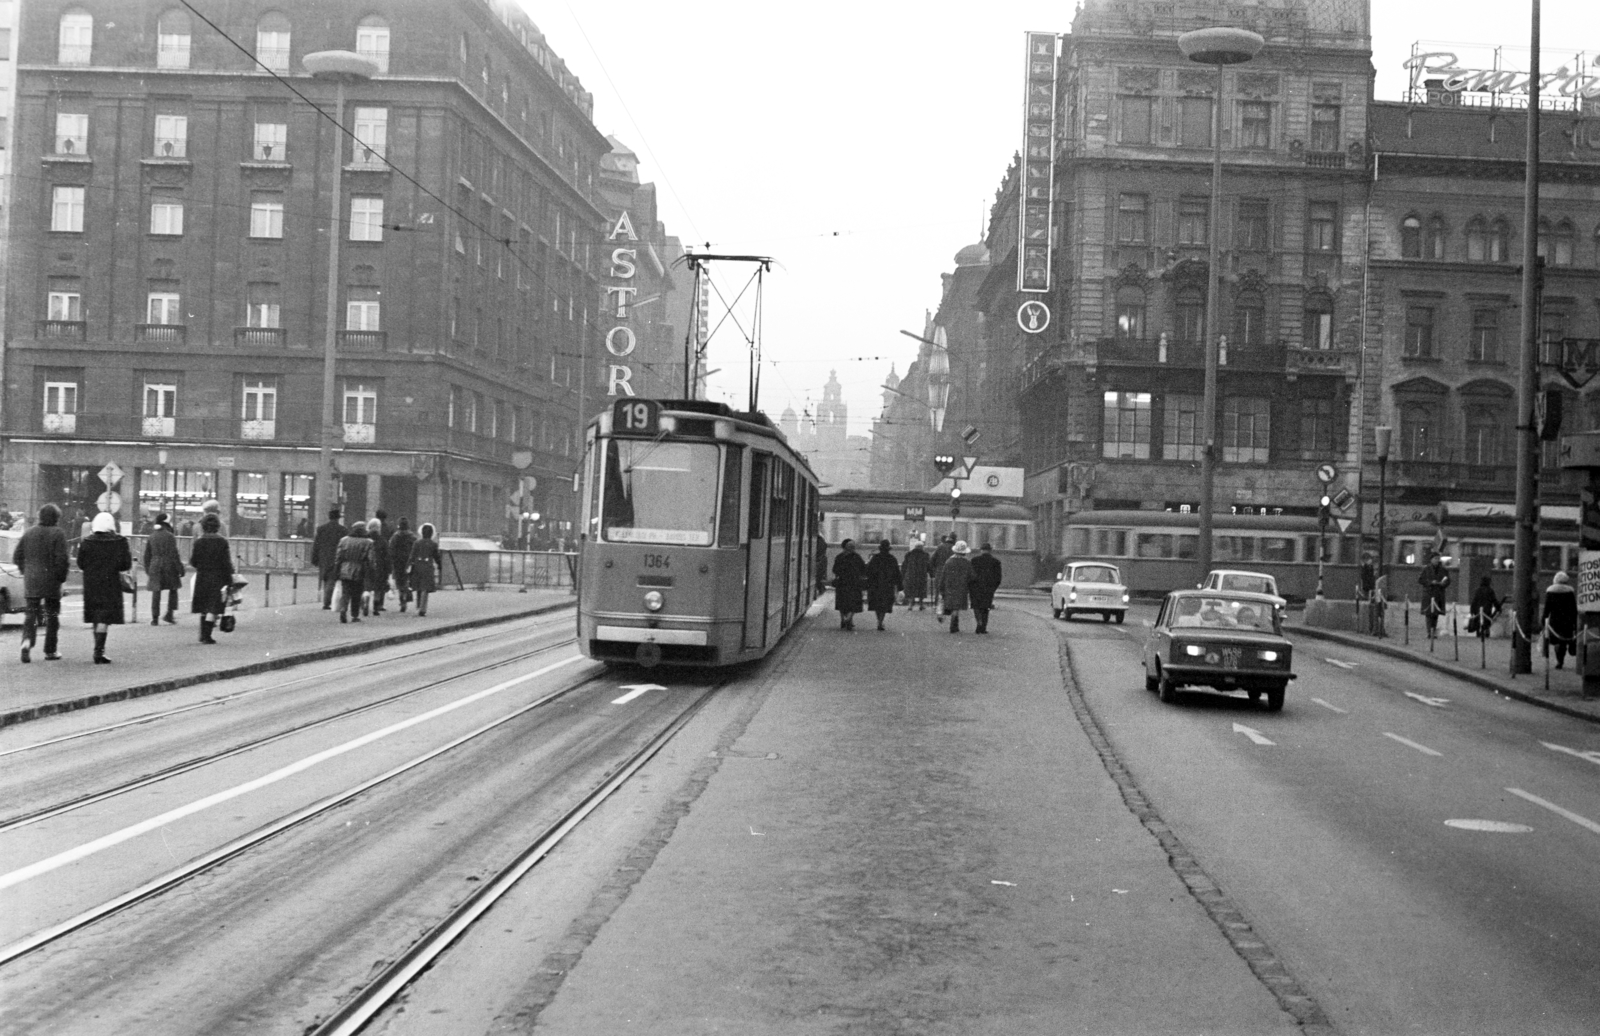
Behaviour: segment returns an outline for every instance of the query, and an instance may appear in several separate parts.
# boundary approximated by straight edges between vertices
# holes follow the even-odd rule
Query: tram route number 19
[[[642,434],[653,435],[658,432],[660,408],[655,400],[623,399],[613,403],[613,431],[628,434]]]

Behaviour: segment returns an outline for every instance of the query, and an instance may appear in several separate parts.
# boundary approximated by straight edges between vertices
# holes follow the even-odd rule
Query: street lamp
[[[1378,525],[1378,585],[1382,588],[1379,593],[1380,602],[1375,602],[1379,608],[1378,617],[1377,636],[1382,637],[1386,635],[1385,627],[1382,623],[1382,599],[1388,585],[1388,568],[1389,560],[1386,542],[1386,467],[1391,445],[1392,426],[1378,426],[1374,428],[1376,452],[1379,466],[1379,479],[1380,483]]]
[[[1213,509],[1216,456],[1216,418],[1218,367],[1219,287],[1219,257],[1218,234],[1221,193],[1221,143],[1224,66],[1249,62],[1264,45],[1263,37],[1247,30],[1228,27],[1214,27],[1186,32],[1178,37],[1179,48],[1190,61],[1216,66],[1217,73],[1213,119],[1213,149],[1211,195],[1208,219],[1208,285],[1205,315],[1202,473],[1198,541],[1198,556],[1201,578],[1210,570],[1212,561]]]
[[[936,326],[934,331],[933,348],[930,353],[926,377],[929,407],[933,431],[937,434],[941,432],[947,406],[951,383],[947,336],[943,326]]]
[[[344,131],[343,116],[345,84],[366,81],[378,73],[376,61],[351,51],[331,50],[307,54],[303,59],[303,66],[315,79],[332,82],[335,86],[334,139],[328,249],[327,293],[325,323],[322,416],[316,495],[318,509],[324,512],[338,501],[338,493],[334,483],[332,454],[335,430],[338,275],[338,261],[342,206],[343,138]]]

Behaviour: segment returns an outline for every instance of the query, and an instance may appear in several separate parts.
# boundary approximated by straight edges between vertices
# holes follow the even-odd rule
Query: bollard
[[[264,574],[263,597],[262,607],[271,607],[271,571],[269,570]]]
[[[1409,628],[1410,606],[1409,596],[1404,598],[1403,627],[1403,632],[1404,636],[1403,643],[1405,646],[1409,646]]]
[[[291,573],[291,605],[298,604],[298,571]]]
[[[1458,615],[1455,609],[1451,608],[1450,615],[1451,621],[1452,635],[1454,646],[1454,661],[1460,662]]]

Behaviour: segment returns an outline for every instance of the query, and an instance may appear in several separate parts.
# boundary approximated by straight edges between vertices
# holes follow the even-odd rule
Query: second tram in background
[[[628,397],[594,420],[586,430],[577,622],[580,649],[590,657],[611,662],[711,666],[754,660],[768,654],[805,612],[815,595],[818,482],[808,465],[762,413],[734,411],[724,404],[693,400],[660,401]]]
[[[858,552],[870,557],[882,540],[889,539],[897,559],[902,559],[913,535],[923,540],[930,554],[944,535],[953,532],[958,540],[966,540],[974,553],[988,542],[1002,563],[1003,588],[1025,588],[1036,582],[1033,525],[1027,508],[1013,500],[967,496],[960,499],[960,516],[952,518],[950,496],[934,492],[832,489],[822,491],[823,531],[831,558],[845,538],[856,540]]]

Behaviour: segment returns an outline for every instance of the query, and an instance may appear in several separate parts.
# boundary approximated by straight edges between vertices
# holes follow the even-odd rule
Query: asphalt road
[[[1140,648],[1154,609],[1140,608],[1119,628],[1092,621],[1061,623],[1077,685],[1120,759],[1166,821],[1343,1034],[1595,1033],[1600,1025],[1600,733],[1594,726],[1504,698],[1402,661],[1306,639],[1296,644],[1295,680],[1283,713],[1268,714],[1243,697],[1185,690],[1176,705],[1164,705],[1143,687]]]

